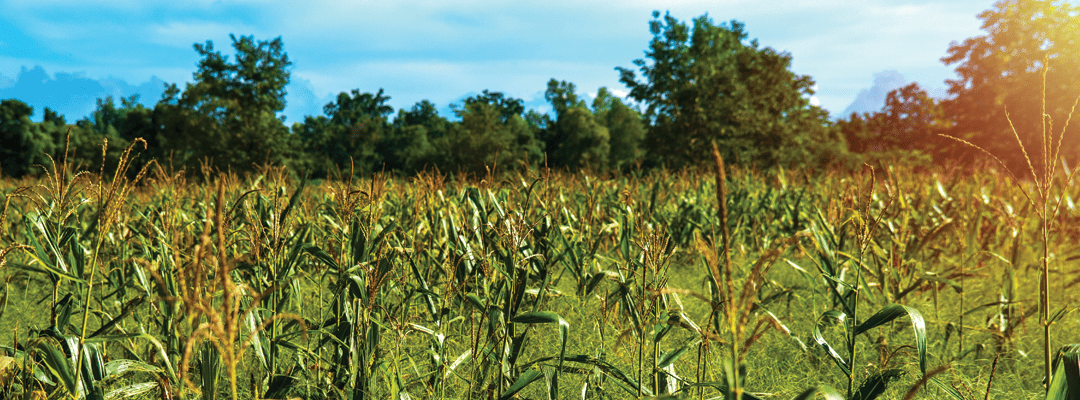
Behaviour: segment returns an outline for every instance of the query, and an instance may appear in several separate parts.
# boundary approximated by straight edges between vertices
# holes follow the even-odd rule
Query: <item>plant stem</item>
[[[643,375],[643,357],[645,337],[645,327],[643,322],[639,322],[640,326],[639,331],[638,368],[638,394],[639,399],[642,395]],[[642,309],[641,315],[644,316],[646,310],[644,309],[646,304],[645,293],[647,263],[642,263],[641,268],[641,277],[642,277],[639,303]]]
[[[1052,375],[1051,343],[1050,332],[1050,310],[1048,268],[1048,222],[1045,206],[1046,202],[1044,197],[1044,208],[1042,228],[1043,253],[1042,258],[1041,295],[1042,310],[1041,311],[1042,317],[1044,348],[1044,358],[1046,379],[1045,390],[1049,391]]]

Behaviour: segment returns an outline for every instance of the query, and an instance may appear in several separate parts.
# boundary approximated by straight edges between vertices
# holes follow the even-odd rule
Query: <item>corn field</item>
[[[44,178],[0,182],[5,197],[0,222],[0,397],[90,399],[539,399],[714,398],[739,399],[1076,398],[1080,380],[1076,314],[1080,226],[1075,191],[1063,175],[1040,181],[1012,181],[989,169],[974,175],[948,171],[914,171],[898,165],[852,171],[755,171],[726,168],[718,155],[715,168],[606,176],[539,171],[459,180],[428,172],[410,179],[384,176],[307,182],[273,166],[247,176],[224,173],[185,174],[154,165],[143,171],[127,171],[127,152],[112,174],[53,163]],[[1045,187],[1053,211],[1028,195]]]

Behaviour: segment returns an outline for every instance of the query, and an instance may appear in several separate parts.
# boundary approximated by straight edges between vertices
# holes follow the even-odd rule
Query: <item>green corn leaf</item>
[[[493,192],[488,188],[487,192],[491,203],[495,209],[498,214],[500,219],[506,218],[506,214],[503,209],[500,205],[500,203]]]
[[[591,276],[588,280],[584,293],[587,296],[591,295],[592,293],[604,279],[607,275],[603,272],[600,272]]]
[[[505,400],[510,398],[530,384],[544,375],[540,371],[532,370],[528,370],[519,377],[516,382],[507,389],[504,393],[499,396],[499,400]]]
[[[103,325],[98,329],[89,335],[88,338],[98,337],[112,329],[115,325],[132,314],[140,304],[144,301],[145,297],[137,297],[127,302],[122,309],[120,314]]]
[[[842,357],[824,338],[821,331],[822,327],[830,326],[836,323],[842,323],[846,318],[846,314],[836,310],[831,310],[825,312],[820,316],[812,334],[814,341],[825,350],[833,361],[839,366],[846,376],[851,376],[850,368]]]
[[[252,310],[254,311],[247,312],[244,318],[251,336],[250,339],[252,348],[255,352],[257,358],[264,369],[267,369],[269,364],[266,356],[263,350],[263,332],[257,328],[262,324],[262,320],[257,310]]]
[[[478,311],[483,312],[485,308],[482,300],[476,295],[472,293],[466,294],[466,299],[470,305],[472,305]]]
[[[565,358],[566,361],[591,365],[608,377],[615,378],[610,382],[614,382],[628,393],[635,396],[639,387],[644,395],[653,396],[652,391],[647,387],[642,386],[632,377],[613,365],[601,359],[586,355],[574,355]]]
[[[60,332],[66,331],[70,322],[70,318],[76,306],[73,295],[70,292],[55,304],[53,312],[56,317],[56,324],[53,328]]]
[[[876,373],[870,376],[856,391],[851,397],[851,400],[873,400],[883,394],[891,382],[900,378],[902,371],[895,369],[892,369]]]
[[[35,272],[53,274],[57,277],[84,285],[86,281],[78,277],[73,274],[46,263],[41,259],[34,256],[34,265],[17,262],[9,262],[9,265],[13,267],[31,272]]]
[[[554,400],[558,399],[558,376],[559,372],[557,369],[550,367],[544,367],[543,370],[544,375],[547,386],[547,400]]]
[[[953,387],[943,382],[935,377],[931,377],[929,381],[950,396],[953,400],[965,400],[963,396]]]
[[[627,206],[626,213],[624,214],[621,229],[622,233],[620,236],[618,247],[619,251],[622,255],[624,260],[630,260],[630,252],[632,239],[634,234],[633,229],[633,213],[629,206]]]
[[[278,264],[275,272],[277,280],[282,280],[290,278],[295,274],[295,270],[301,259],[301,255],[305,252],[305,248],[311,245],[306,242],[311,226],[306,224],[299,229],[299,232],[291,236],[290,240],[293,244],[290,248],[284,263]]]
[[[703,383],[690,384],[683,387],[684,391],[685,390],[701,387],[710,387],[714,388],[721,393],[724,397],[714,397],[717,398],[725,398],[731,395],[728,384],[724,382],[701,382]],[[741,398],[744,400],[764,400],[759,397],[747,392],[743,392]]]
[[[12,370],[18,367],[17,365],[27,365],[27,356],[26,352],[16,350],[9,346],[0,345],[0,349],[2,349],[9,354],[13,354],[15,357],[0,357],[0,372]],[[51,386],[56,385],[55,381],[53,381],[46,369],[41,368],[39,363],[32,363],[32,374],[35,379]]]
[[[934,273],[927,272],[920,276],[920,278],[929,281],[948,285],[953,288],[953,290],[959,293],[963,292],[963,288],[959,283],[955,281],[939,275]]]
[[[376,247],[384,243],[385,238],[387,234],[392,233],[396,227],[398,221],[390,220],[390,222],[386,224],[380,232],[376,235],[372,245]]]
[[[466,350],[453,361],[447,368],[443,376],[443,380],[444,379],[448,378],[452,373],[456,372],[457,368],[472,355],[472,350]]]
[[[1073,400],[1080,399],[1080,345],[1073,344],[1065,346],[1057,352],[1054,362],[1055,367],[1046,400]]]
[[[351,262],[354,264],[364,261],[367,249],[367,238],[360,222],[359,217],[354,216],[350,228],[350,238],[349,242],[352,256]]]
[[[313,245],[309,245],[305,247],[305,251],[311,256],[320,261],[326,264],[333,270],[338,270],[339,267],[336,261],[327,253],[322,249]]]
[[[568,324],[559,314],[548,311],[537,311],[535,312],[529,312],[511,318],[511,322],[520,323],[536,324],[545,323],[557,323],[561,326],[568,326]]]
[[[437,310],[429,284],[426,278],[412,257],[408,252],[404,253],[409,263],[412,275],[420,285],[421,292],[424,296],[425,304],[433,320],[440,319],[440,315]]]
[[[279,223],[284,223],[286,218],[297,203],[304,189],[308,182],[307,176],[305,175],[289,200],[288,204],[281,212],[278,219]]]
[[[1062,360],[1062,364],[1059,368],[1065,372],[1065,382],[1067,383],[1069,396],[1072,400],[1080,399],[1080,359],[1078,359],[1079,353],[1075,351],[1071,351],[1063,355]]]
[[[698,345],[701,341],[701,336],[699,336],[694,339],[679,347],[664,354],[657,362],[657,369],[665,369],[676,361],[690,349]]]
[[[529,323],[533,324],[544,323],[557,323],[560,335],[559,370],[563,368],[565,357],[565,353],[568,337],[569,323],[558,314],[553,312],[545,311],[535,311],[516,316],[511,318],[511,322],[520,323]],[[553,387],[557,389],[558,385],[557,374],[551,379],[554,379]]]
[[[69,394],[77,395],[78,387],[75,375],[70,362],[58,348],[54,345],[44,341],[36,343],[34,349],[40,352],[44,359],[46,365],[52,374],[56,377],[63,383]]]
[[[882,325],[902,316],[907,315],[911,322],[916,338],[916,345],[921,373],[926,374],[926,330],[923,316],[916,309],[902,305],[895,304],[884,307],[861,324],[856,326],[854,335],[858,335],[878,326]]]
[[[82,347],[82,372],[81,377],[85,386],[89,393],[88,397],[94,399],[100,399],[105,395],[97,383],[106,377],[106,369],[102,354],[99,350],[100,344],[87,344]]]
[[[475,187],[467,187],[465,190],[464,196],[473,206],[476,212],[482,215],[486,220],[487,211],[482,198],[480,195],[479,189]]]
[[[1051,315],[1049,319],[1050,323],[1054,323],[1061,319],[1063,317],[1070,312],[1070,311],[1067,306],[1063,307],[1063,308]]]
[[[45,244],[56,260],[56,267],[67,274],[71,274],[71,269],[66,262],[66,258],[60,248],[60,244],[55,234],[45,223],[44,216],[40,216],[33,221],[35,225],[41,233],[45,240]],[[47,257],[44,251],[39,249],[40,261],[46,264]],[[27,235],[32,237],[35,235]]]
[[[933,242],[935,238],[953,225],[955,221],[951,218],[945,220],[933,228],[931,230],[928,234],[917,240],[914,246],[910,246],[905,250],[904,259],[910,258],[927,244]]]
[[[217,385],[220,369],[220,356],[217,347],[213,346],[209,341],[205,341],[200,356],[200,373],[202,380],[202,400],[212,400],[216,398]]]
[[[413,323],[410,323],[409,326],[413,329],[420,332],[425,333],[425,334],[434,336],[436,333],[435,331],[431,329],[421,325]]]

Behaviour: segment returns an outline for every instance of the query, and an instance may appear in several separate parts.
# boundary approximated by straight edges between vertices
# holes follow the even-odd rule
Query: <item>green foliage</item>
[[[573,83],[551,79],[544,97],[552,104],[556,116],[555,120],[546,123],[546,131],[543,135],[546,148],[548,166],[554,168],[567,168],[573,172],[584,167],[602,171],[608,169],[608,156],[610,151],[608,130],[585,105],[584,101],[578,98]]]
[[[969,150],[963,144],[939,135],[947,129],[950,123],[945,115],[941,102],[930,97],[915,82],[907,86],[889,92],[883,109],[878,112],[859,115],[854,113],[847,119],[837,121],[836,125],[851,152],[863,154],[879,165],[894,165],[898,163],[905,165],[928,165],[932,160],[942,164],[954,163]]]
[[[121,154],[132,142],[127,138],[139,132],[126,132],[122,136],[120,129],[130,128],[138,122],[129,125],[127,115],[131,108],[130,104],[134,103],[134,99],[124,99],[125,107],[117,109],[111,96],[97,101],[97,108],[90,117],[77,121],[71,131],[71,136],[66,142],[71,153],[67,161],[72,164],[79,165],[89,170],[97,172],[105,168],[104,173],[110,173],[118,165]],[[134,114],[133,119],[138,118],[138,114]],[[140,111],[147,110],[143,107]],[[60,136],[60,140],[66,139]]]
[[[332,159],[339,166],[354,164],[358,172],[369,173],[381,168],[383,163],[382,155],[378,150],[390,128],[387,117],[393,113],[393,108],[385,104],[390,99],[381,89],[376,93],[361,93],[357,90],[352,90],[351,94],[340,93],[334,103],[327,104],[324,108],[324,112],[329,118],[329,135],[331,139],[325,146],[332,147],[339,147],[346,158],[339,156]]]
[[[1027,171],[1027,163],[1012,131],[1013,126],[1033,158],[1042,152],[1040,142],[1043,122],[1061,129],[1080,92],[1076,86],[1076,71],[1080,69],[1080,4],[1049,0],[1028,1],[1001,1],[979,15],[986,34],[952,44],[942,62],[951,65],[956,64],[957,79],[948,81],[951,98],[944,102],[945,110],[956,125],[947,131],[949,135],[964,139],[985,149],[1000,158],[1014,171]],[[1072,123],[1064,135],[1064,148],[1076,148],[1080,143],[1080,126]],[[1051,67],[1046,77],[1045,97],[1042,92],[1042,67],[1047,61]],[[1065,152],[1067,159],[1074,163],[1077,157],[1075,152]],[[1043,105],[1049,118],[1043,120]],[[969,158],[978,153],[972,149],[968,154]]]
[[[607,128],[610,152],[608,156],[608,163],[612,169],[625,169],[640,161],[645,151],[641,147],[645,135],[646,127],[641,116],[637,111],[623,103],[621,99],[611,94],[606,87],[600,87],[592,105],[595,117],[599,123]]]
[[[164,145],[171,150],[178,164],[195,164],[205,160],[211,166],[224,170],[250,171],[258,164],[281,164],[286,161],[289,150],[287,138],[288,130],[276,113],[285,109],[285,87],[289,81],[291,65],[280,37],[273,40],[256,42],[251,36],[238,37],[230,35],[233,47],[237,53],[233,62],[214,49],[213,43],[195,44],[195,49],[202,58],[194,75],[195,83],[186,85],[182,93],[175,85],[169,86],[154,112],[160,115],[156,124],[162,131]]]
[[[50,165],[49,156],[56,153],[56,133],[55,116],[52,121],[48,118],[41,124],[34,123],[29,119],[33,112],[33,108],[18,100],[11,99],[0,102],[0,176],[12,176],[16,177],[42,172],[35,165],[45,166]],[[47,107],[45,113],[51,116],[55,115]],[[59,118],[61,122],[59,128],[63,128],[62,118]]]
[[[437,167],[439,163],[438,150],[435,146],[436,141],[444,137],[450,129],[451,123],[439,115],[435,105],[426,100],[417,103],[409,110],[400,110],[394,122],[395,129],[392,138],[385,147],[388,158],[392,160],[392,167],[410,174],[429,168]]]
[[[1062,347],[1056,354],[1054,360],[1055,367],[1052,382],[1047,392],[1046,400],[1074,400],[1080,398],[1080,345],[1075,344],[1071,344]]]
[[[460,123],[453,126],[446,136],[436,139],[435,146],[439,150],[440,169],[450,172],[460,172],[477,176],[483,175],[493,168],[505,170],[514,170],[531,167],[542,159],[541,142],[536,138],[532,127],[520,116],[524,109],[522,100],[505,97],[501,92],[490,92],[485,90],[483,94],[466,99],[463,106],[455,107],[455,112],[461,119]]]
[[[810,77],[790,72],[791,56],[768,47],[760,49],[757,40],[746,43],[747,34],[742,23],[733,20],[730,24],[715,25],[706,15],[694,19],[692,28],[667,14],[661,20],[657,11],[649,26],[653,37],[646,55],[651,61],[634,60],[645,81],[639,81],[633,70],[619,67],[620,81],[632,90],[628,95],[646,106],[645,117],[652,123],[645,143],[652,162],[673,167],[704,164],[709,161],[709,143],[717,142],[725,159],[736,163],[761,166],[804,164],[814,165],[827,162],[842,153],[842,144],[827,122],[827,114],[818,107],[808,105],[814,83]]]
[[[104,393],[138,393],[146,397],[227,398],[235,383],[238,398],[499,398],[678,396],[685,398],[745,398],[838,397],[827,385],[853,377],[848,394],[863,398],[898,398],[915,387],[928,397],[979,398],[963,392],[987,387],[991,358],[1002,356],[992,390],[1010,398],[1044,393],[1038,359],[1029,356],[1038,344],[1022,333],[1039,322],[1021,315],[1038,291],[1037,277],[1018,272],[1003,282],[998,272],[1012,257],[1021,268],[1036,259],[1013,233],[1039,225],[1024,218],[1018,189],[990,174],[934,186],[935,173],[892,168],[870,193],[864,176],[838,171],[816,177],[799,171],[769,172],[731,168],[725,180],[731,267],[714,273],[722,225],[712,171],[690,170],[610,177],[552,172],[538,180],[525,173],[479,184],[422,173],[419,178],[352,177],[308,183],[293,181],[284,169],[207,184],[156,174],[116,207],[116,224],[96,227],[101,191],[66,188],[75,201],[53,201],[50,180],[21,181],[39,188],[31,197],[12,196],[0,230],[7,282],[1,343],[18,342],[0,356],[0,373],[14,370],[19,387],[0,385],[3,397],[22,397],[28,387],[40,387],[46,397],[63,396],[90,376]],[[98,374],[94,354],[73,360],[56,337],[76,343],[84,331],[88,344],[101,343],[106,373]],[[1054,282],[1054,297],[1069,305],[1077,297]],[[1071,372],[1058,366],[1052,390],[1061,391]],[[1077,322],[1063,312],[1054,327],[1067,333]],[[1064,241],[1050,245],[1064,259],[1076,255]],[[3,357],[22,358],[6,371]],[[1071,369],[1074,354],[1057,363]],[[89,260],[101,240],[97,265]],[[869,214],[878,228],[864,229]],[[96,273],[95,290],[84,291]]]

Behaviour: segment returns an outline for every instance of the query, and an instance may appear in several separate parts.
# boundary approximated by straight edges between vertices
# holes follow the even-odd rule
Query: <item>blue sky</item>
[[[212,39],[216,49],[231,56],[230,33],[266,40],[281,36],[293,66],[285,115],[289,124],[318,113],[337,93],[354,89],[369,93],[384,88],[394,109],[407,108],[427,98],[446,112],[449,104],[487,89],[524,99],[528,107],[548,111],[542,95],[549,78],[571,81],[586,97],[604,85],[618,94],[626,93],[614,67],[633,67],[632,60],[642,58],[651,37],[647,28],[653,10],[668,11],[683,22],[706,13],[717,23],[734,19],[745,23],[749,36],[766,46],[793,54],[793,72],[812,76],[818,84],[817,101],[833,114],[879,109],[886,91],[914,80],[937,96],[944,96],[945,79],[955,78],[952,67],[940,63],[950,43],[983,34],[977,14],[992,7],[992,1],[951,0],[885,1],[848,0],[576,1],[369,1],[365,0],[148,2],[141,0],[0,0],[0,98],[19,98],[35,107],[35,121],[46,106],[64,113],[70,123],[90,113],[98,97],[140,94],[143,103],[152,104],[159,98],[163,82],[190,82],[199,58],[191,45]]]

